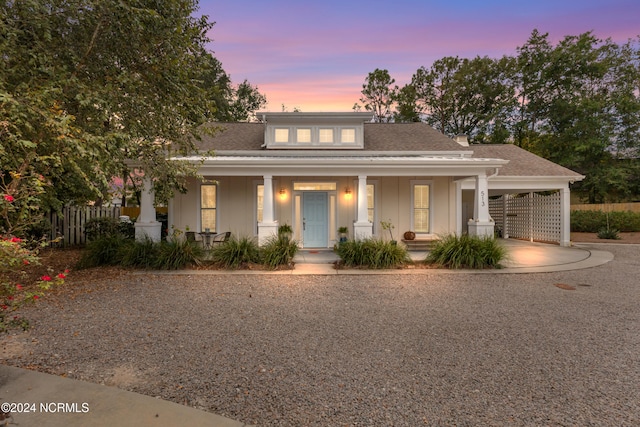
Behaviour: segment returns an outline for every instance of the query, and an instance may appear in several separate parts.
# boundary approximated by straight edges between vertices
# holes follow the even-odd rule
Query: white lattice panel
[[[550,195],[542,195],[538,193],[513,195],[490,200],[490,213],[497,226],[504,230],[509,237],[534,240],[559,242],[561,237],[561,194],[557,192]],[[505,209],[504,197],[507,197]]]

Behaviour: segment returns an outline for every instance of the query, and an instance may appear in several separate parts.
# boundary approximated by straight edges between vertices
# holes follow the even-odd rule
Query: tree
[[[417,104],[417,94],[414,86],[410,84],[407,84],[397,91],[395,95],[395,100],[397,105],[396,110],[393,115],[394,122],[420,122],[421,120],[419,108]]]
[[[166,197],[196,171],[190,165],[168,160],[170,153],[192,153],[200,124],[218,114],[229,94],[228,78],[217,62],[206,50],[207,32],[213,25],[206,16],[194,18],[198,0],[134,0],[125,2],[113,0],[22,0],[5,2],[0,7],[0,148],[1,192],[14,196],[25,191],[25,186],[35,178],[44,184],[44,193],[27,203],[40,208],[57,207],[71,201],[81,202],[103,198],[113,176],[121,176],[131,159],[155,180],[157,196]],[[238,99],[254,94],[250,85],[245,84]],[[250,106],[237,109],[245,112]]]
[[[609,40],[605,41],[599,40],[590,32],[575,36],[567,36],[554,47],[548,43],[546,34],[542,35],[534,31],[528,43],[519,50],[519,87],[521,109],[518,139],[520,144],[542,156],[586,175],[586,179],[575,186],[576,190],[592,203],[622,199],[630,196],[634,190],[629,179],[635,174],[632,162],[619,161],[620,157],[634,156],[634,147],[638,148],[638,114],[640,106],[638,95],[637,49],[630,42],[620,47]]]
[[[393,86],[396,80],[390,77],[388,70],[383,70],[377,69],[368,74],[362,87],[360,102],[363,103],[365,110],[373,112],[375,121],[380,122],[385,122],[390,120],[391,116],[391,109],[395,99],[399,87]]]
[[[426,117],[425,121],[442,132],[451,136],[462,134],[468,135],[478,142],[504,142],[505,137],[504,132],[493,132],[497,129],[503,130],[513,101],[513,88],[507,79],[508,59],[494,60],[487,57],[477,57],[471,60],[454,57],[445,57],[433,63],[430,69],[421,66],[414,75],[411,84],[415,90],[417,101]],[[499,135],[498,141],[492,140],[491,135]]]

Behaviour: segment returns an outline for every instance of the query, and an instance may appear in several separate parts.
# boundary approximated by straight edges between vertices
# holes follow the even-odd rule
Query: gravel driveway
[[[109,269],[77,274],[61,294],[29,310],[32,331],[8,338],[11,345],[3,363],[115,386],[185,404],[259,426],[347,426],[493,425],[632,426],[640,423],[640,245],[598,245],[616,255],[614,261],[596,268],[568,272],[510,275],[441,274],[432,270],[410,275],[289,276],[257,275],[204,275],[184,276],[141,274]],[[556,284],[569,285],[576,290],[564,290]]]

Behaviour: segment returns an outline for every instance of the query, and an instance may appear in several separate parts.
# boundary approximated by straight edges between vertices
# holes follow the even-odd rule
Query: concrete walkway
[[[11,412],[8,425],[29,426],[68,427],[82,426],[95,427],[111,426],[130,427],[160,426],[165,427],[198,426],[221,427],[240,427],[244,424],[210,413],[174,403],[106,386],[0,365],[0,401],[3,405],[0,414],[0,426],[5,425],[2,412]],[[508,239],[502,241],[509,251],[509,258],[504,264],[505,268],[496,270],[441,270],[412,268],[393,270],[368,270],[352,269],[336,270],[332,263],[339,258],[331,250],[301,250],[295,259],[295,269],[284,271],[192,271],[166,272],[157,274],[274,274],[304,275],[387,274],[458,274],[462,273],[487,274],[522,273],[565,271],[594,267],[611,261],[614,257],[610,252],[592,249],[591,245],[580,245],[567,248],[546,244],[540,244]],[[415,261],[424,260],[427,252],[412,252],[411,256]]]

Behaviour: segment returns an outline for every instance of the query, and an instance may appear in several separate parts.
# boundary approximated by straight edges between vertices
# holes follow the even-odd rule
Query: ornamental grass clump
[[[500,268],[500,262],[506,258],[507,252],[505,248],[499,244],[497,240],[489,236],[483,237],[464,234],[459,236],[454,234],[450,234],[443,237],[435,243],[425,261],[426,263],[438,265],[443,267],[455,269],[464,268],[476,269],[493,268]]]
[[[155,268],[160,249],[158,244],[147,237],[143,240],[139,241],[129,241],[121,247],[120,256],[120,264],[124,267],[131,267],[149,269]]]
[[[336,252],[341,259],[340,264],[346,267],[357,267],[377,269],[399,268],[411,261],[407,248],[403,245],[398,245],[397,242],[387,241],[381,239],[369,238],[371,239],[352,240],[344,242],[336,247]]]
[[[121,235],[117,233],[116,234],[106,235],[95,239],[87,243],[85,250],[77,266],[78,268],[83,269],[106,265],[120,265],[124,248],[129,242]]]
[[[239,238],[232,234],[231,237],[224,243],[214,246],[210,253],[210,258],[213,263],[219,267],[227,269],[238,269],[244,266],[260,262],[260,252],[257,243],[254,238],[250,238],[245,236]]]
[[[155,268],[167,270],[175,270],[182,269],[190,265],[200,265],[204,252],[201,246],[186,239],[176,238],[171,238],[166,241],[161,242],[158,247],[157,257],[152,265]]]
[[[279,267],[284,266],[291,268],[293,265],[293,259],[299,249],[298,242],[289,238],[288,234],[279,233],[279,235],[270,237],[260,249],[262,265],[268,269],[275,269]]]

